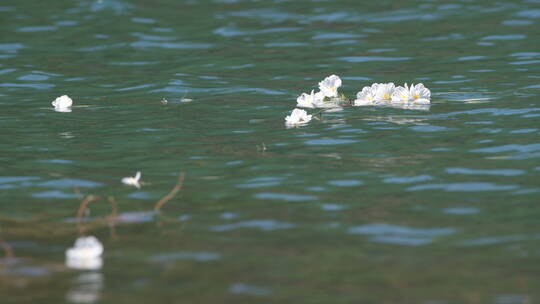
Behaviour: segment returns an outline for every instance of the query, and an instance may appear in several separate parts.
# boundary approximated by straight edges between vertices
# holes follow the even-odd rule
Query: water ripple
[[[6,184],[15,183],[32,181],[41,179],[39,178],[41,177],[27,176],[0,176],[0,184]]]
[[[495,153],[506,152],[515,151],[524,153],[540,151],[540,143],[535,143],[537,144],[522,145],[516,144],[505,145],[486,148],[474,149],[470,151],[472,152],[487,153]]]
[[[416,126],[410,127],[408,128],[416,132],[436,132],[449,131],[454,130],[446,127],[429,125],[419,125],[421,126]]]
[[[444,212],[442,213],[457,215],[469,215],[478,213],[481,211],[477,208],[469,207],[452,207],[450,208],[446,208],[442,210]]]
[[[177,253],[172,253],[155,255],[149,258],[149,262],[162,263],[171,262],[179,260],[190,260],[200,262],[208,262],[218,260],[222,257],[219,254],[211,252],[175,252]]]
[[[407,191],[414,191],[437,190],[441,190],[449,192],[469,192],[492,191],[505,191],[518,189],[519,187],[515,185],[499,185],[491,183],[485,182],[465,182],[463,183],[435,184],[427,184],[419,185],[407,188]]]
[[[263,296],[271,294],[271,289],[266,287],[255,286],[242,283],[237,283],[230,286],[229,291],[234,294],[242,294],[254,296]]]
[[[312,37],[313,40],[320,40],[341,39],[347,39],[364,38],[368,36],[364,34],[358,34],[338,33],[320,33]]]
[[[255,198],[259,199],[276,200],[280,200],[296,202],[303,201],[315,200],[318,199],[316,196],[310,195],[289,194],[283,193],[278,193],[267,192],[263,193],[259,193],[254,195]]]
[[[235,223],[217,226],[210,228],[211,231],[220,232],[229,231],[244,228],[254,228],[259,229],[265,231],[269,231],[287,229],[293,228],[295,225],[288,223],[271,220],[262,219],[260,220],[252,220]]]
[[[42,187],[63,188],[91,188],[100,187],[104,185],[101,183],[85,180],[79,179],[75,179],[63,178],[65,179],[61,179],[51,180],[46,182],[38,183],[37,185]]]
[[[536,234],[532,235],[518,235],[502,236],[490,237],[478,238],[459,242],[458,245],[463,246],[482,246],[498,244],[503,243],[514,242],[518,242],[530,240],[540,240],[540,234]]]
[[[72,193],[67,193],[57,190],[51,190],[53,191],[49,191],[39,192],[31,194],[31,197],[43,199],[71,199],[79,197],[76,194]]]
[[[26,47],[19,43],[0,43],[0,50],[1,52],[12,53],[17,53],[18,50],[25,48]]]
[[[131,21],[135,23],[150,24],[154,24],[158,22],[154,19],[148,18],[134,17],[130,19],[132,20]]]
[[[501,23],[504,25],[511,26],[526,26],[534,23],[532,22],[534,21],[526,20],[505,20]]]
[[[520,34],[512,34],[510,35],[494,35],[483,37],[482,40],[519,40],[524,39],[528,36]]]
[[[149,35],[141,33],[136,32],[129,35],[131,35],[138,38],[143,41],[173,41],[177,39],[177,37],[171,36],[161,36]]]
[[[433,177],[429,175],[416,175],[418,176],[404,177],[396,177],[386,178],[384,179],[384,183],[389,183],[404,184],[420,182],[431,180],[433,179]]]
[[[46,90],[55,87],[55,85],[54,84],[44,83],[26,83],[22,84],[12,83],[0,83],[0,87],[9,88],[28,88],[40,90]]]
[[[391,62],[402,61],[406,61],[412,59],[409,57],[391,57],[371,56],[353,56],[349,57],[340,57],[336,59],[340,60],[353,63],[372,62]]]
[[[19,28],[15,31],[20,32],[35,32],[54,31],[58,29],[58,27],[56,26],[34,26],[30,27],[25,27]]]
[[[490,114],[494,116],[520,115],[527,114],[527,113],[536,112],[540,111],[540,108],[523,108],[519,109],[509,108],[480,108],[482,109],[477,109],[465,111],[451,112],[443,114],[434,115],[433,118],[441,117],[441,118],[454,116],[466,114],[469,115],[486,114]]]
[[[526,172],[522,170],[510,169],[500,169],[482,170],[463,168],[447,168],[446,171],[449,174],[453,174],[476,175],[484,175],[507,176],[515,176],[522,175]]]
[[[308,140],[304,142],[306,145],[321,146],[328,146],[344,144],[348,144],[358,142],[358,140],[340,139],[314,139],[312,140]]]
[[[520,17],[530,18],[532,19],[536,19],[540,18],[540,9],[529,9],[531,10],[527,10],[519,12],[516,15]]]
[[[359,180],[333,180],[328,182],[329,185],[340,187],[354,187],[359,186],[363,184],[363,182]]]
[[[377,223],[378,224],[369,224],[350,228],[348,232],[352,234],[362,234],[370,236],[370,241],[378,243],[386,243],[411,246],[419,246],[428,244],[433,242],[437,237],[451,235],[457,231],[453,228],[413,228],[401,226]]]
[[[201,43],[179,42],[165,42],[143,41],[138,41],[130,44],[133,48],[155,48],[153,47],[168,49],[207,49],[213,47],[213,44],[205,43]]]
[[[253,30],[249,31],[237,29],[235,26],[229,26],[225,27],[222,27],[215,30],[214,33],[215,34],[225,37],[247,36],[256,35],[267,34],[278,33],[298,31],[303,30],[298,27],[284,27],[280,28],[278,27],[274,28],[270,28],[259,30]]]

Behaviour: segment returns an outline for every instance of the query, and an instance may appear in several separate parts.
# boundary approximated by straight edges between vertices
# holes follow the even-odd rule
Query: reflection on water
[[[72,280],[71,287],[66,294],[66,300],[70,303],[80,304],[84,304],[97,303],[100,299],[102,291],[104,287],[104,277],[102,273],[98,272],[84,272],[75,276]]]

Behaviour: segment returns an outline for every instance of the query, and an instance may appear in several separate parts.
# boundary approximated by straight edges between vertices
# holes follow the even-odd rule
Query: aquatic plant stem
[[[14,257],[14,253],[12,248],[7,242],[0,238],[0,247],[4,250],[5,256],[6,259],[10,259]]]
[[[85,211],[87,210],[88,206],[92,201],[96,201],[100,199],[99,197],[92,195],[88,195],[81,203],[77,212],[76,218],[78,233],[79,231],[79,235],[84,235],[84,228],[81,221]]]
[[[117,212],[117,205],[115,200],[114,197],[110,196],[109,195],[108,200],[112,206],[111,213],[107,218],[106,220],[108,225],[110,229],[110,238],[113,240],[117,239],[117,235],[116,230],[115,223],[118,217]]]
[[[182,188],[184,182],[185,176],[185,172],[180,172],[179,178],[177,183],[170,192],[158,201],[155,206],[154,209],[155,212],[159,212],[161,208],[179,192]]]

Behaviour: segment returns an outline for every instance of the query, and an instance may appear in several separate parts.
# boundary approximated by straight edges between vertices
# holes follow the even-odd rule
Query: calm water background
[[[3,303],[534,303],[540,300],[540,162],[540,1],[244,1],[240,0],[202,1],[81,1],[2,1],[0,5],[0,193],[1,201],[0,234],[5,254],[15,256],[0,261],[0,292]],[[325,113],[305,127],[286,129],[283,122],[301,92],[310,91],[322,78],[335,73],[345,80],[341,91],[351,97],[363,86],[376,82],[422,82],[433,92],[430,111],[383,108],[346,108],[341,112]],[[79,235],[73,221],[82,195],[97,195],[102,199],[91,204],[86,229],[105,245],[104,266],[100,271],[74,271],[64,267],[64,252]],[[157,214],[150,213],[156,201],[172,188],[180,171],[188,173],[182,192]],[[71,113],[55,113],[49,103],[63,93],[72,97],[76,105]],[[140,190],[120,184],[120,179],[139,170],[147,184]],[[104,222],[113,210],[106,197],[116,198],[118,217],[114,228]]]

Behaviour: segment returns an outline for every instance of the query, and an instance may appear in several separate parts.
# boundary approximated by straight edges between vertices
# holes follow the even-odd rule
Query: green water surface
[[[499,304],[540,302],[540,4],[533,0],[392,1],[220,0],[84,0],[26,1],[3,0],[0,4],[0,303],[490,303]],[[433,92],[430,109],[416,110],[385,107],[345,107],[342,111],[322,112],[306,126],[286,129],[283,118],[295,108],[297,95],[316,89],[318,81],[334,73],[344,79],[340,91],[352,98],[364,86],[374,82],[423,83]],[[90,271],[72,270],[65,265],[65,252],[80,234],[94,235],[104,244],[103,268]],[[176,185],[180,172],[187,174],[182,189],[155,214],[154,206]],[[75,102],[72,112],[55,112],[50,101],[67,93]],[[76,226],[76,214],[82,199],[91,194],[99,199],[90,203],[81,226]],[[123,185],[119,180],[142,171],[142,189]]]

